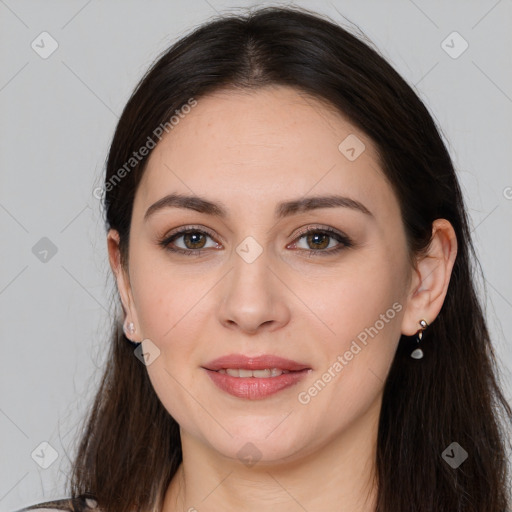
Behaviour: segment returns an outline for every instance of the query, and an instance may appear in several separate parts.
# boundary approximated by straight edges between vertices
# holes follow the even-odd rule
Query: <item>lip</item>
[[[230,354],[216,359],[207,363],[202,367],[208,370],[216,371],[225,368],[234,368],[252,370],[261,370],[271,368],[278,368],[290,371],[299,371],[311,368],[307,365],[299,362],[273,355],[247,356],[240,354]]]
[[[250,357],[239,354],[231,354],[209,362],[203,368],[216,386],[226,393],[239,398],[253,400],[260,400],[279,392],[296,384],[312,370],[308,365],[291,360],[271,355],[266,355]],[[233,377],[227,374],[219,373],[219,369],[234,368],[250,370],[260,370],[272,368],[278,368],[289,372],[276,377],[263,378],[247,377]]]

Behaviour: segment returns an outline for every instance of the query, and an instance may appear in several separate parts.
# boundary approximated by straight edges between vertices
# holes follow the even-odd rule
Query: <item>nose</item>
[[[271,262],[264,251],[256,260],[249,263],[236,253],[233,254],[233,260],[234,268],[228,273],[223,281],[222,298],[217,309],[219,320],[225,327],[249,334],[254,334],[263,330],[272,331],[279,329],[290,321],[290,309],[287,302],[286,289],[282,281],[275,275],[279,273],[276,268],[271,268]]]

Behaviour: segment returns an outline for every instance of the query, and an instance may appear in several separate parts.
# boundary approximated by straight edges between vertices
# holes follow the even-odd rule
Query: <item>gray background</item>
[[[1,392],[0,403],[0,510],[7,511],[45,499],[63,497],[64,483],[73,449],[75,428],[92,396],[103,364],[108,331],[112,287],[99,202],[91,193],[101,182],[104,162],[116,121],[135,84],[160,51],[201,22],[220,12],[233,11],[256,3],[213,0],[144,1],[54,1],[0,0],[0,165],[0,224],[1,228],[0,285]],[[335,1],[294,3],[327,14],[347,27],[343,15],[360,27],[419,94],[442,129],[463,186],[487,288],[486,311],[504,377],[505,395],[512,399],[512,348],[509,342],[512,329],[512,174],[511,170],[512,114],[512,0],[458,1]],[[44,441],[55,449],[59,456],[47,470],[40,467],[30,455]],[[44,30],[58,42],[58,49],[45,60],[30,46]],[[460,33],[470,46],[455,59],[441,45],[454,30]],[[38,254],[41,237],[49,238],[57,253]],[[447,39],[453,53],[462,48],[460,40]]]

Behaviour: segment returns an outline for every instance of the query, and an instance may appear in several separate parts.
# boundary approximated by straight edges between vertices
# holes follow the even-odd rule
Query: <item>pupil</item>
[[[204,240],[202,245],[200,242],[200,238],[204,236],[200,233],[194,232],[196,233],[186,233],[184,237],[185,243],[188,247],[188,242],[190,242],[193,247],[190,248],[195,249],[196,249],[200,248],[204,246]],[[200,245],[199,247],[196,245]]]
[[[318,234],[309,235],[308,238],[308,243],[312,242],[313,240],[313,244],[321,244],[320,248],[324,248],[328,246],[328,237],[329,238],[326,234],[316,233]],[[324,242],[327,241],[327,243],[324,243],[318,242],[318,238],[322,239],[323,237],[324,241]]]

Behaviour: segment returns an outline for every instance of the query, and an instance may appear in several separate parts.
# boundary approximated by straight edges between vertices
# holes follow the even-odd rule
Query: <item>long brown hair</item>
[[[157,127],[173,128],[169,119],[186,104],[220,88],[256,89],[270,84],[287,85],[327,102],[370,137],[378,149],[382,167],[399,200],[411,257],[428,247],[433,220],[444,217],[453,225],[458,241],[458,252],[444,305],[425,335],[425,357],[419,362],[409,358],[411,338],[402,336],[385,385],[379,427],[376,465],[378,481],[377,512],[506,512],[510,500],[506,454],[512,421],[512,412],[499,387],[499,372],[482,309],[475,288],[475,258],[465,206],[452,161],[429,112],[413,90],[372,46],[326,18],[301,8],[266,7],[241,15],[226,15],[202,25],[164,52],[140,81],[122,113],[112,141],[106,167],[104,204],[106,228],[119,231],[121,262],[127,269],[130,225],[134,197],[149,157],[132,162],[133,153],[157,136]],[[84,424],[70,480],[71,495],[93,495],[105,511],[160,510],[166,490],[182,459],[179,427],[155,394],[144,365],[136,358],[117,317],[113,319],[110,352],[97,395]],[[468,452],[468,459],[456,469],[447,464],[441,454],[454,441]]]

